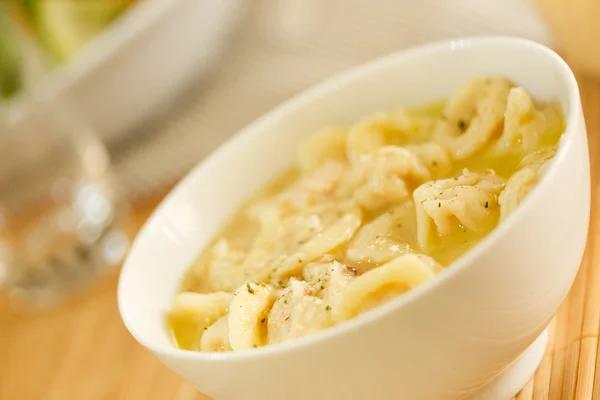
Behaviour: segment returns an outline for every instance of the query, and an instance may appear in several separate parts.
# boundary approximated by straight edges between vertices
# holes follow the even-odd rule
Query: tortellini
[[[432,278],[442,269],[467,251],[517,208],[545,172],[556,150],[563,123],[557,103],[536,103],[527,92],[503,77],[481,77],[466,82],[445,102],[413,110],[401,108],[391,112],[377,112],[350,125],[325,127],[305,140],[298,148],[297,161],[289,171],[251,199],[207,248],[188,272],[168,318],[173,339],[180,348],[204,352],[247,351],[311,335],[355,317],[397,297]]]
[[[362,155],[373,151],[388,144],[397,144],[400,142],[413,142],[419,139],[423,140],[429,137],[435,122],[433,118],[425,116],[411,116],[405,110],[401,109],[393,113],[387,113],[381,112],[360,121],[349,130],[346,143],[346,152],[347,156],[351,161],[355,161]]]
[[[355,279],[341,291],[341,300],[334,310],[334,318],[338,321],[343,321],[351,318],[374,307],[392,299],[431,278],[441,269],[440,265],[427,255],[405,254],[369,271]]]
[[[538,109],[535,105],[530,95],[522,88],[512,88],[508,96],[506,109],[504,117],[504,126],[500,137],[495,144],[492,151],[498,154],[509,153],[517,153],[530,152],[540,147],[541,143],[548,140],[546,136],[551,136],[561,129],[561,116],[556,104],[548,104]]]
[[[505,218],[516,209],[544,173],[549,162],[555,154],[555,148],[551,147],[542,149],[524,157],[520,164],[521,168],[510,177],[506,184],[505,188],[500,195],[498,200],[500,205],[500,220]]]
[[[438,179],[448,175],[452,168],[452,162],[448,150],[438,143],[432,142],[413,145],[407,145],[406,149],[410,151],[417,156],[420,160],[428,169],[431,174],[431,179]]]
[[[207,328],[206,328],[201,338],[201,350],[205,352],[213,352],[230,351],[232,350],[229,339],[229,315],[225,315]]]
[[[416,207],[417,229],[418,240],[423,249],[427,249],[432,231],[436,230],[438,235],[449,235],[459,230],[469,229],[476,231],[490,230],[497,223],[498,213],[498,196],[503,189],[505,184],[503,179],[491,173],[483,174],[465,171],[462,175],[457,177],[433,181],[424,184],[415,190],[413,195]]]
[[[290,213],[304,211],[329,202],[331,198],[337,198],[336,192],[342,184],[342,180],[348,168],[344,163],[338,161],[328,160],[289,189],[276,198],[276,206],[281,212]]]
[[[413,201],[409,200],[387,211],[361,227],[349,244],[346,254],[347,259],[351,262],[357,264],[365,263],[379,265],[391,260],[401,254],[413,251],[414,246],[414,231],[416,228],[415,207]]]
[[[168,316],[169,321],[171,325],[173,337],[180,348],[197,349],[200,344],[200,340],[205,330],[220,318],[227,314],[231,303],[234,297],[231,293],[223,292],[216,292],[207,294],[203,294],[191,292],[183,292],[176,296],[173,307]]]
[[[268,339],[270,344],[280,343],[286,340],[302,337],[306,335],[326,328],[332,325],[325,301],[317,296],[315,290],[314,292],[306,282],[297,280],[292,278],[289,286],[282,293],[274,305],[269,316],[268,327]]]
[[[246,257],[246,253],[232,248],[227,240],[222,239],[217,242],[213,248],[213,258],[208,265],[208,269],[205,273],[207,278],[206,281],[210,283],[212,290],[233,291],[245,281],[244,270],[240,267]]]
[[[330,127],[316,133],[302,143],[299,149],[298,159],[300,168],[303,172],[308,173],[315,171],[327,161],[336,160],[346,160],[346,140],[347,134],[344,128],[340,128]]]
[[[503,78],[482,78],[473,80],[462,86],[448,103],[438,124],[435,138],[448,147],[454,159],[463,160],[473,155],[484,147],[502,124],[508,95],[512,85],[509,81]]]
[[[297,274],[301,271],[301,267],[308,262],[316,259],[334,250],[350,240],[362,223],[360,210],[356,209],[349,212],[321,233],[316,235],[300,247],[295,254],[283,261],[279,267],[275,267],[274,272],[275,276],[280,277],[285,277]]]
[[[258,281],[291,276],[300,272],[306,263],[317,259],[341,246],[350,240],[362,222],[362,214],[359,208],[350,206],[346,209],[342,204],[335,214],[325,213],[321,214],[317,213],[296,214],[277,220],[257,238],[251,251],[242,266],[248,279]]]
[[[240,288],[234,294],[234,298],[231,304],[228,320],[229,338],[230,345],[233,350],[239,350],[255,348],[266,344],[266,320],[276,298],[275,290],[272,286],[268,285],[252,283],[248,282]]]
[[[359,204],[368,210],[374,211],[409,198],[412,191],[419,184],[430,179],[431,174],[426,165],[412,152],[404,148],[396,146],[383,146],[371,152],[361,155],[357,162],[354,172],[355,186],[354,197]]]

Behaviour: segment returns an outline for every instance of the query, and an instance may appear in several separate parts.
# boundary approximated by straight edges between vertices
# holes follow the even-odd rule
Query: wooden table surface
[[[118,274],[117,269],[98,281],[88,290],[56,308],[29,314],[18,313],[10,309],[5,299],[0,298],[0,400],[164,400],[197,400],[206,399],[156,360],[153,356],[134,341],[121,322],[117,308],[116,293]],[[600,226],[597,210],[593,206],[591,236],[588,242],[588,251],[584,265],[571,294],[559,312],[568,322],[564,335],[554,330],[547,355],[537,376],[524,390],[518,399],[562,399],[571,398],[590,399],[600,379],[595,379],[596,371],[587,372],[581,367],[574,372],[569,368],[579,366],[583,360],[596,366],[597,332],[600,315],[594,315],[588,325],[597,327],[591,332],[584,332],[585,317],[571,318],[574,309],[584,307],[588,294],[580,289],[587,287],[590,278],[600,282],[600,275],[586,273],[598,264],[594,259],[595,249],[600,243],[597,236]],[[588,127],[592,160],[593,204],[598,204],[598,174],[600,170],[600,82],[587,78],[579,78]],[[139,228],[161,197],[134,206],[135,229]],[[591,360],[582,352],[591,345],[584,340],[593,339],[593,356]],[[578,385],[585,385],[581,390],[575,390]]]

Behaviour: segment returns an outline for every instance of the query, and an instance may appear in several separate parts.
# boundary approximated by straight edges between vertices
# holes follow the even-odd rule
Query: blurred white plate
[[[64,66],[50,72],[48,76],[42,78],[40,84],[47,90],[74,103],[76,109],[106,142],[114,141],[150,116],[156,113],[176,95],[192,79],[199,78],[206,72],[216,59],[236,21],[241,2],[237,0],[139,0],[104,31],[92,40]]]

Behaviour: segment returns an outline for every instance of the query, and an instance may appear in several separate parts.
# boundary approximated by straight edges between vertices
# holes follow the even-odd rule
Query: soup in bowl
[[[534,372],[545,346],[541,335],[574,280],[585,246],[589,216],[589,166],[586,135],[577,87],[571,71],[557,55],[539,44],[515,38],[476,38],[434,44],[392,55],[324,82],[263,117],[231,139],[189,174],[158,208],[139,235],[123,268],[119,289],[119,304],[123,319],[134,337],[177,373],[214,399],[395,398],[420,399],[451,399],[474,395],[509,399]]]

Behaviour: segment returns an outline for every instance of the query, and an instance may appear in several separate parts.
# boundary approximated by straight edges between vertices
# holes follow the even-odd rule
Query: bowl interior
[[[331,79],[298,96],[252,124],[222,146],[197,167],[180,183],[155,212],[137,238],[122,271],[119,288],[119,306],[127,327],[140,342],[154,349],[172,347],[164,325],[163,313],[168,310],[183,274],[204,246],[242,203],[257,189],[283,171],[294,159],[298,143],[317,129],[332,124],[348,125],[360,118],[377,111],[392,109],[398,106],[415,106],[447,97],[459,84],[472,77],[484,75],[503,75],[522,86],[538,99],[547,100],[557,98],[562,105],[568,127],[571,120],[576,85],[566,64],[554,53],[541,45],[522,39],[496,37],[460,40],[433,44],[389,56]]]

